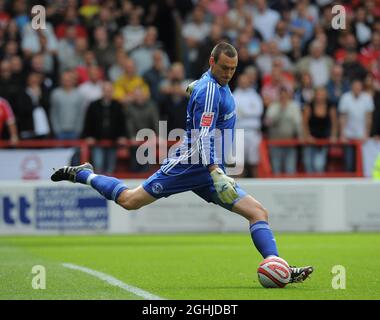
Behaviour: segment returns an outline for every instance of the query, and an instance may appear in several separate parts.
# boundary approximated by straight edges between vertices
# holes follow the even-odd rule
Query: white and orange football
[[[284,260],[278,257],[273,256],[268,258],[264,259],[259,266],[257,272],[259,281],[263,287],[268,288],[283,288],[289,283],[291,275],[290,269],[288,263]]]

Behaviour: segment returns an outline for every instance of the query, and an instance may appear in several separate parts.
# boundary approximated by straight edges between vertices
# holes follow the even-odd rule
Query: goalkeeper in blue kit
[[[94,174],[92,165],[88,163],[77,166],[65,166],[55,171],[51,177],[53,181],[69,181],[88,185],[95,189],[106,198],[114,201],[127,210],[136,210],[155,201],[160,198],[187,191],[193,192],[208,202],[212,202],[232,212],[239,214],[248,220],[252,239],[257,249],[264,258],[272,256],[279,256],[275,239],[268,223],[268,212],[259,202],[239,187],[233,178],[226,175],[224,165],[226,160],[224,155],[229,144],[223,132],[227,130],[234,130],[236,116],[234,99],[228,85],[235,72],[238,62],[238,57],[235,47],[222,41],[214,47],[209,58],[210,69],[188,87],[190,98],[187,108],[187,116],[186,133],[182,142],[175,152],[166,159],[159,170],[138,187],[133,189],[127,187],[121,180],[111,177]],[[290,282],[303,282],[313,271],[313,267],[290,267],[291,275]]]

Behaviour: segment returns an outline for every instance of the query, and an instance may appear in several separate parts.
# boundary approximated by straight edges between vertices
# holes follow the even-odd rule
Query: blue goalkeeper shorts
[[[239,197],[231,204],[226,204],[221,201],[217,195],[211,176],[208,169],[202,165],[179,164],[170,170],[170,174],[163,173],[161,169],[158,170],[143,183],[144,190],[157,199],[164,197],[168,197],[174,194],[180,193],[188,191],[192,191],[207,202],[211,202],[219,205],[231,211],[234,204],[246,195],[248,194],[237,185],[236,187]]]

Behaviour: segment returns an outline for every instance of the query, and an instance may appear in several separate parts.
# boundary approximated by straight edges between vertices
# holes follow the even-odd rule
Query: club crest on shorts
[[[202,115],[200,123],[201,128],[202,127],[211,127],[213,120],[214,116],[214,112],[204,112]]]
[[[156,194],[160,194],[163,190],[163,186],[159,183],[154,183],[152,186],[152,191]]]

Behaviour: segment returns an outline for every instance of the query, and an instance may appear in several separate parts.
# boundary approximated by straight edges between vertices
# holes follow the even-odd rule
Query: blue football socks
[[[129,188],[120,180],[116,178],[100,175],[95,174],[89,170],[80,170],[76,175],[76,182],[83,184],[86,184],[91,186],[107,199],[110,200],[116,201],[122,191],[123,191]]]
[[[271,228],[270,230],[269,224],[265,221],[259,221],[249,226],[250,230],[252,239],[254,244],[264,259],[270,256],[278,256],[278,252],[276,242],[273,234]]]

